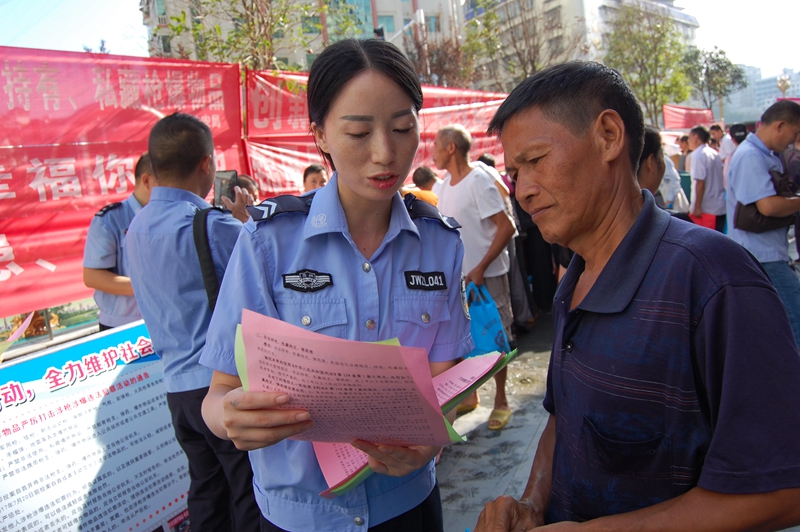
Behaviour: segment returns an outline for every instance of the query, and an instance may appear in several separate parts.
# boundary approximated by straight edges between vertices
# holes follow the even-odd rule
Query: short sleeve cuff
[[[449,343],[435,344],[431,347],[428,358],[430,362],[446,362],[463,357],[473,350],[474,346],[471,335],[469,333],[457,341]]]
[[[738,494],[769,493],[773,491],[800,487],[800,466],[797,466],[756,473],[750,472],[728,472],[715,470],[708,467],[703,468],[698,484],[701,488],[719,493]]]
[[[206,344],[202,351],[199,361],[200,364],[211,369],[231,375],[239,376],[236,367],[234,354]]]
[[[554,404],[549,391],[547,391],[542,403],[545,410],[551,415],[555,415],[555,411]]]
[[[93,269],[102,269],[104,270],[113,268],[117,265],[115,258],[111,257],[110,260],[94,260],[90,258],[85,258],[83,262],[83,267]]]

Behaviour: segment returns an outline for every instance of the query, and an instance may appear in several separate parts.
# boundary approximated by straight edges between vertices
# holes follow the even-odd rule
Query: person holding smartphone
[[[234,334],[244,308],[329,336],[367,342],[398,338],[402,345],[427,349],[431,375],[442,373],[473,348],[460,277],[463,247],[456,228],[433,207],[411,197],[406,203],[398,192],[410,171],[420,138],[419,116],[423,95],[412,65],[393,44],[378,40],[342,40],[327,47],[314,62],[309,75],[307,95],[311,131],[318,146],[334,172],[328,184],[309,195],[273,198],[269,215],[253,208],[253,219],[244,226],[224,279],[201,362],[215,371],[203,408],[204,418],[215,435],[235,441],[238,448],[251,451],[256,497],[262,513],[262,531],[396,531],[441,532],[443,528],[441,504],[433,460],[440,448],[429,446],[402,447],[358,441],[352,444],[369,455],[373,475],[351,491],[330,501],[319,496],[327,487],[310,442],[288,439],[314,425],[308,411],[277,409],[292,399],[281,393],[244,392],[234,363]],[[422,289],[409,281],[409,272],[436,274],[441,282],[433,289]],[[319,278],[314,292],[292,284],[289,279],[299,272]]]
[[[192,528],[200,531],[212,530],[258,531],[258,513],[250,481],[251,473],[247,454],[238,450],[231,442],[217,437],[208,428],[201,418],[201,404],[211,381],[212,371],[198,363],[212,313],[208,300],[193,233],[193,222],[198,211],[212,207],[203,198],[207,197],[215,181],[216,167],[212,134],[208,126],[194,116],[176,112],[160,120],[150,132],[148,150],[158,185],[152,191],[149,202],[136,216],[130,225],[126,238],[129,273],[137,303],[149,331],[154,348],[164,363],[164,383],[176,438],[188,458],[190,482],[188,507]],[[235,202],[229,202],[233,215],[214,209],[210,210],[206,220],[210,253],[218,278],[222,278],[243,223],[247,218],[246,203],[253,203],[247,192],[235,187]]]

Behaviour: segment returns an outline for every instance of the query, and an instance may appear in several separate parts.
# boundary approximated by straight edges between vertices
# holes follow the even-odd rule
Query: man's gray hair
[[[457,151],[462,155],[468,155],[472,145],[472,137],[468,130],[464,126],[457,124],[453,125],[450,125],[440,129],[438,133],[441,134],[446,143],[452,142],[455,146]]]

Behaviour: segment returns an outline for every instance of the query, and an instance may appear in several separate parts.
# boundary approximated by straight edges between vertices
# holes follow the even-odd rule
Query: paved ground
[[[548,314],[538,320],[533,331],[519,338],[520,356],[509,365],[508,392],[514,414],[506,428],[499,432],[488,430],[487,423],[494,397],[494,381],[490,381],[480,389],[481,405],[475,411],[459,417],[454,426],[459,433],[467,435],[467,442],[452,445],[445,449],[437,469],[444,511],[445,532],[461,532],[473,528],[484,505],[500,495],[507,494],[517,497],[521,494],[526,484],[538,440],[547,418],[547,412],[541,407],[552,336],[552,321]]]

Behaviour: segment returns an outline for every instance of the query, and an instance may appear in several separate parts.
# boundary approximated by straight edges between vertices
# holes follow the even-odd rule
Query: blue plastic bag
[[[475,348],[465,358],[481,355],[496,351],[506,353],[510,351],[510,347],[499,312],[488,290],[484,285],[478,286],[471,282],[466,289],[467,300],[471,319],[471,333]]]

